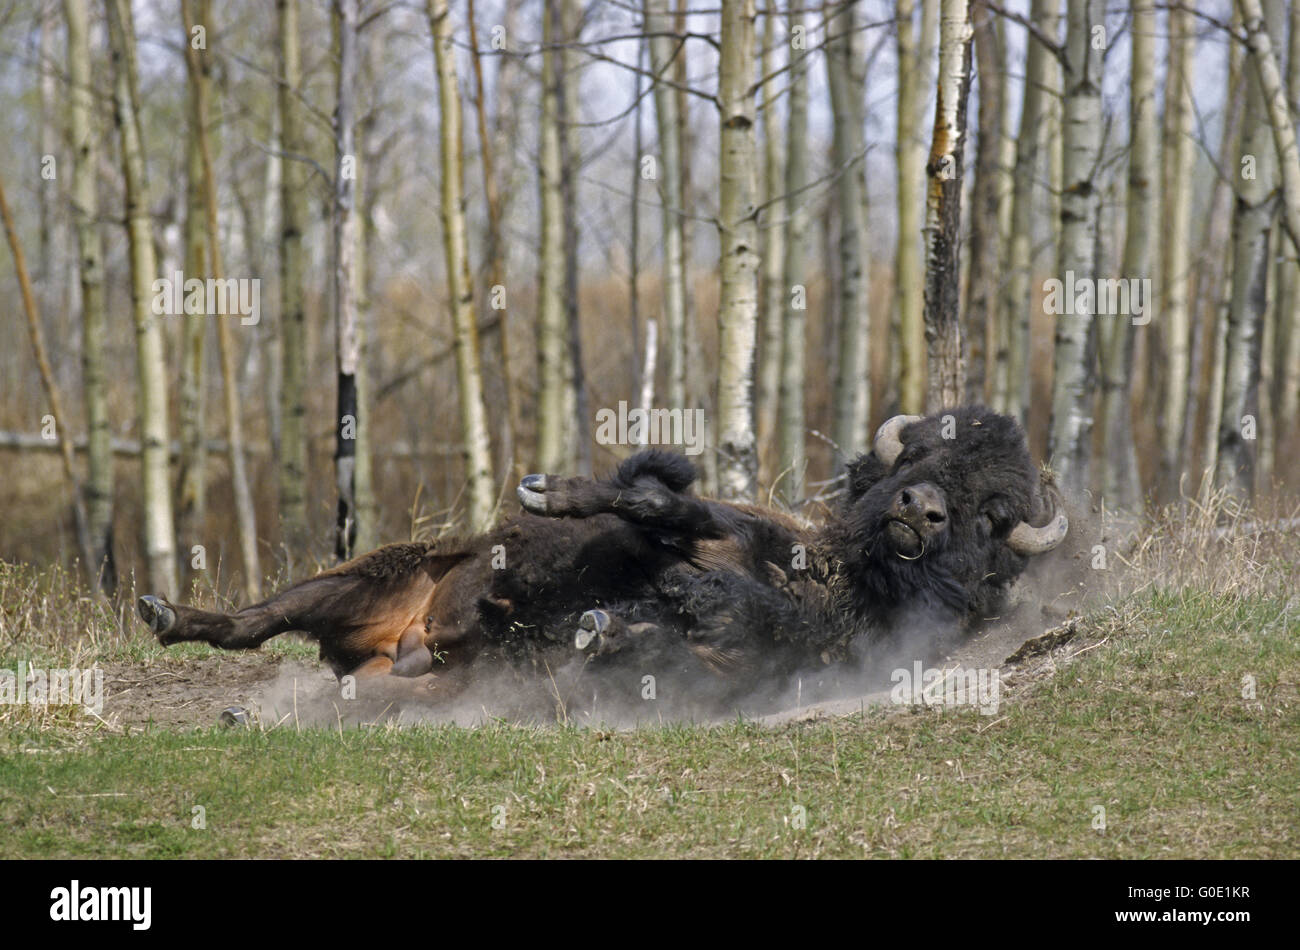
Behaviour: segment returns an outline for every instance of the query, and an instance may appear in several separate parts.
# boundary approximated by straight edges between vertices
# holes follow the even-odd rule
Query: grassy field
[[[1089,613],[1072,641],[1005,674],[999,713],[890,707],[843,718],[771,728],[743,722],[711,727],[676,726],[620,732],[499,724],[477,729],[433,726],[326,729],[123,728],[70,712],[0,706],[0,857],[307,857],[596,856],[611,857],[1295,857],[1300,854],[1300,604],[1291,585],[1297,573],[1291,550],[1174,551],[1159,539],[1132,555],[1133,589]],[[47,577],[28,590],[29,575],[12,569],[0,578],[2,668],[23,657],[49,661],[119,657],[147,668],[161,661],[117,608],[68,600]],[[21,612],[12,606],[23,590],[28,620],[62,631],[25,645]],[[283,655],[300,656],[305,648],[290,644]]]

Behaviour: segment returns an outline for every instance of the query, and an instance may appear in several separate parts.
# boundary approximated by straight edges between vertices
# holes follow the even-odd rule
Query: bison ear
[[[449,552],[447,553],[430,553],[423,558],[422,566],[425,571],[436,584],[454,567],[460,563],[473,557],[473,552]]]
[[[863,495],[877,482],[887,474],[887,469],[883,462],[873,453],[867,453],[861,455],[847,466],[848,486],[848,493],[850,501],[855,500]]]

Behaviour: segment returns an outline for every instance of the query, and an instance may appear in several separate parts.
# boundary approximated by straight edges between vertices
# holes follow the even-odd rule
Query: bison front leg
[[[682,574],[665,583],[664,595],[684,616],[686,647],[713,672],[723,675],[751,673],[806,652],[812,641],[813,629],[792,599],[768,585],[749,576],[721,571],[713,571],[695,575]]]
[[[575,648],[591,656],[604,656],[638,646],[653,636],[664,632],[657,623],[646,621],[630,621],[619,613],[597,608],[583,613],[579,620],[578,628],[574,640]]]

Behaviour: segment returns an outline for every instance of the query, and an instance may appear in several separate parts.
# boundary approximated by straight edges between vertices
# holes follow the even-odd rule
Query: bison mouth
[[[903,520],[896,518],[892,518],[886,523],[885,533],[888,540],[895,553],[903,560],[916,560],[924,553],[925,543],[919,532]]]

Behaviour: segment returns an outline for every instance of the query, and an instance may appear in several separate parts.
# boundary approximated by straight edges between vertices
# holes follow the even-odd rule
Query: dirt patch
[[[235,654],[216,654],[196,660],[157,660],[147,664],[126,662],[102,662],[97,665],[104,671],[104,719],[123,727],[157,726],[170,729],[209,726],[217,723],[222,710],[228,706],[248,704],[278,676],[281,665],[287,662],[281,657],[255,652]]]
[[[231,706],[246,708],[264,727],[286,722],[321,725],[380,722],[447,721],[470,726],[492,717],[489,709],[454,711],[437,677],[403,680],[391,677],[363,683],[355,700],[343,702],[339,683],[326,668],[299,659],[252,651],[243,653],[217,653],[197,659],[164,657],[149,663],[104,662],[105,720],[121,727],[179,729],[209,727],[221,722],[221,713]],[[1050,627],[1039,620],[1037,626],[1022,621],[1015,623],[993,624],[929,664],[942,670],[998,670],[1003,685],[1021,684],[1051,672],[1066,648],[1077,648],[1074,638],[1080,623],[1075,619]],[[810,704],[796,703],[789,708],[757,717],[759,721],[774,725],[857,714],[867,707],[891,704],[890,690],[886,687]]]

